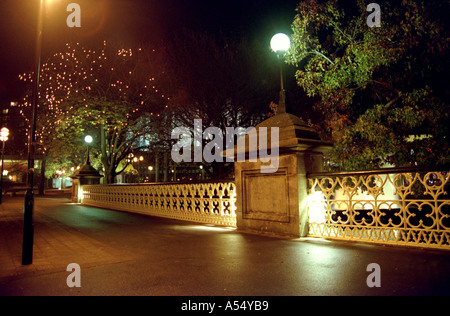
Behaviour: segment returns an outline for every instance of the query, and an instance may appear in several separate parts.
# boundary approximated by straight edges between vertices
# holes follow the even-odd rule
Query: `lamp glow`
[[[1,164],[0,183],[0,204],[2,204],[3,186],[3,176],[7,176],[8,175],[8,171],[4,170],[4,161],[5,147],[5,143],[8,139],[9,133],[9,129],[5,127],[1,129],[0,134],[0,140],[2,143],[1,160]]]
[[[0,141],[4,141],[3,142],[8,140],[9,133],[9,129],[5,128],[2,128],[0,132]]]
[[[276,52],[285,51],[289,50],[291,43],[290,39],[286,34],[282,33],[277,33],[279,34],[274,35],[271,40],[270,45],[273,51]]]
[[[85,140],[85,142],[89,144],[93,142],[93,140],[92,136],[88,135],[87,135],[84,140]]]

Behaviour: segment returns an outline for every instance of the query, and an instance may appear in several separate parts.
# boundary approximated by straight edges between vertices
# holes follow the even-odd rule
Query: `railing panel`
[[[448,194],[450,187],[449,179],[450,171],[432,171],[400,172],[393,174],[377,174],[371,173],[365,176],[363,173],[313,176],[308,179],[309,201],[308,201],[310,236],[388,244],[405,245],[433,248],[450,249],[450,202]]]
[[[131,185],[86,185],[81,189],[83,190],[82,203],[86,205],[116,210],[132,212],[161,217],[223,226],[236,227],[236,190],[234,182],[219,182],[214,183],[171,184]]]

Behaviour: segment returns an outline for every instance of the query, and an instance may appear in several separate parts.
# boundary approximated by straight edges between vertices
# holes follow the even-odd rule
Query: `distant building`
[[[28,125],[25,119],[21,113],[21,109],[17,101],[4,101],[0,103],[0,128],[7,127],[10,132],[9,138],[6,145],[7,149],[5,152],[9,155],[16,156],[16,158],[27,158],[27,146],[28,142],[27,138],[28,130]]]
[[[28,141],[27,137],[28,131],[28,124],[25,118],[21,113],[21,109],[17,101],[0,101],[0,128],[5,127],[9,129],[9,137],[5,144],[4,167],[4,189],[7,193],[9,189],[20,187],[24,187],[27,178],[28,160]],[[36,184],[39,182],[41,159],[37,156],[35,160],[36,178]]]

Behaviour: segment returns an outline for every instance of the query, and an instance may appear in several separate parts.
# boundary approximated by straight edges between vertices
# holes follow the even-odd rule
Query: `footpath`
[[[219,296],[223,297],[244,296],[287,296],[424,295],[450,295],[450,252],[434,250],[384,246],[332,241],[311,238],[295,239],[281,239],[245,234],[230,228],[221,228],[94,208],[73,204],[65,197],[36,198],[34,220],[35,232],[33,265],[21,266],[23,215],[23,197],[5,197],[0,208],[0,296],[176,296]],[[81,287],[68,287],[67,280],[71,273],[66,270],[70,263],[76,263],[80,268]]]

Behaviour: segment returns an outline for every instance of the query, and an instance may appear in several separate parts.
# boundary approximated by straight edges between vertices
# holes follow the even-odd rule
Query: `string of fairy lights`
[[[169,108],[170,98],[158,87],[154,74],[145,78],[148,74],[142,69],[144,64],[149,62],[142,57],[144,51],[141,47],[136,50],[130,49],[109,50],[105,40],[100,50],[85,49],[80,43],[72,44],[66,43],[64,51],[54,54],[42,65],[39,86],[39,123],[36,133],[38,143],[46,150],[45,143],[60,126],[70,126],[81,120],[100,121],[107,121],[113,130],[117,130],[117,126],[128,127],[131,121],[148,110],[150,116],[161,114],[151,110],[155,103],[162,103],[164,108]],[[23,118],[30,124],[29,114],[31,106],[30,98],[32,93],[28,93],[18,105]],[[24,82],[33,83],[33,73],[24,73],[18,77]],[[116,113],[105,105],[112,104],[119,106],[114,108]]]

